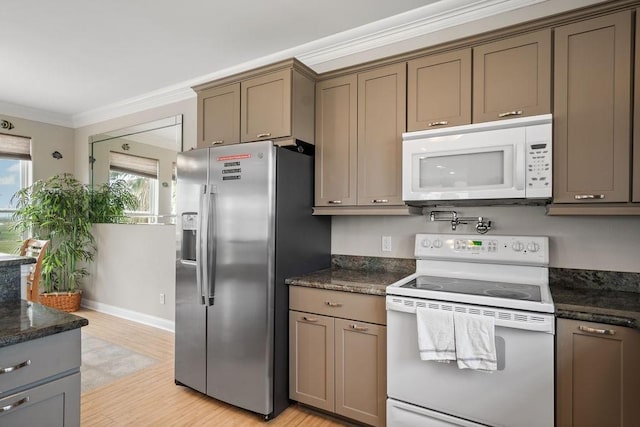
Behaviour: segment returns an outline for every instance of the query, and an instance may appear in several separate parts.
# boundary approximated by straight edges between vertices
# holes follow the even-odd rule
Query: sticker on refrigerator
[[[217,161],[221,161],[223,162],[233,160],[247,159],[251,158],[251,154],[245,154],[231,155],[225,156],[221,156],[217,157]]]

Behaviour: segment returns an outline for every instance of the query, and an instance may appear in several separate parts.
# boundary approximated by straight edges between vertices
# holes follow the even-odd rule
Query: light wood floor
[[[81,422],[83,427],[96,426],[276,426],[326,427],[346,425],[316,414],[296,405],[291,406],[275,419],[265,423],[260,416],[231,406],[208,397],[184,387],[174,385],[174,335],[169,332],[86,309],[81,309],[77,314],[89,319],[89,325],[82,329],[83,334],[87,334],[159,360],[157,364],[82,394],[81,401]]]

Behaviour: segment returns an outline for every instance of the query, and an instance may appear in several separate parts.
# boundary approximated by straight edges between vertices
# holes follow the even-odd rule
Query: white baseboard
[[[175,322],[165,319],[114,306],[82,298],[81,305],[82,307],[100,312],[133,321],[151,326],[171,332],[175,332]]]

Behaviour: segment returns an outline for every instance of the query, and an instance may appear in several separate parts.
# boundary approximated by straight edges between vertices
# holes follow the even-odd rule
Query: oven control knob
[[[430,247],[431,242],[427,239],[423,239],[425,240],[422,240],[422,246],[426,248]]]
[[[440,239],[436,239],[435,241],[434,239],[433,246],[436,248],[441,248],[443,244],[441,240]]]
[[[512,243],[512,249],[517,252],[521,252],[525,248],[523,243],[519,241],[516,241]]]
[[[530,242],[527,246],[527,250],[530,252],[534,253],[538,251],[540,248],[539,244],[538,244],[534,242]]]

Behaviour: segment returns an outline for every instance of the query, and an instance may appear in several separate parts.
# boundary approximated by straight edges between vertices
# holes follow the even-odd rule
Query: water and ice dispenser
[[[182,228],[182,260],[196,262],[197,231],[198,214],[194,212],[186,212],[182,214],[182,222],[181,220]]]

